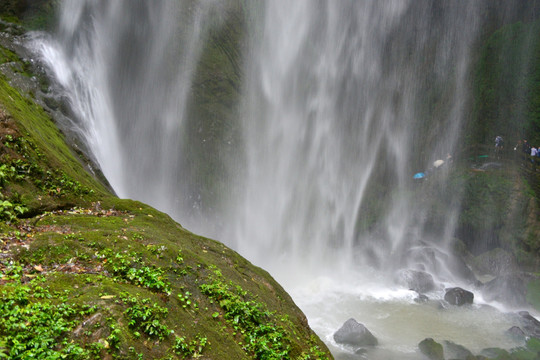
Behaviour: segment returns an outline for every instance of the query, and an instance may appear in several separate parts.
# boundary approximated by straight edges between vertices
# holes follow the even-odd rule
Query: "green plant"
[[[133,284],[142,286],[154,290],[164,292],[170,295],[170,284],[165,274],[163,269],[148,265],[142,261],[141,257],[134,253],[129,254],[117,253],[113,253],[110,251],[105,251],[97,255],[102,258],[107,258],[106,267],[112,272],[115,277],[128,281]]]
[[[133,297],[127,297],[122,299],[128,306],[124,314],[128,320],[129,327],[140,330],[149,336],[156,337],[161,341],[171,334],[172,331],[165,325],[160,322],[168,313],[168,309],[161,307],[155,303],[151,304],[149,299],[145,299],[139,300]]]
[[[184,294],[180,293],[179,292],[178,297],[181,303],[182,303],[182,307],[185,309],[189,307],[193,307],[196,311],[198,309],[198,305],[197,303],[192,301],[190,298],[193,295],[188,291],[187,290]]]
[[[88,315],[96,311],[94,307],[77,306],[64,303],[56,304],[44,301],[40,302],[32,302],[33,292],[29,286],[14,283],[5,287],[0,296],[0,312],[2,316],[0,320],[0,354],[9,359],[27,359],[31,358],[44,359],[57,359],[62,358],[83,359],[88,357],[88,351],[78,344],[71,342],[68,338],[68,334]],[[44,288],[39,291],[44,292]]]
[[[0,201],[0,219],[12,222],[12,221],[16,220],[18,216],[23,215],[28,209],[24,205],[20,204],[15,204],[7,200],[2,200],[4,201]]]
[[[110,327],[110,334],[107,338],[107,342],[109,343],[110,347],[115,349],[119,349],[120,339],[119,334],[120,336],[121,331],[113,324],[112,324],[108,327]]]
[[[184,337],[180,337],[176,336],[174,344],[172,348],[173,352],[185,358],[187,357],[196,358],[200,357],[204,349],[209,343],[207,338],[199,335],[197,335],[194,340],[189,341]]]
[[[215,270],[210,283],[200,285],[201,292],[208,296],[213,300],[218,302],[220,307],[223,309],[224,317],[237,333],[243,334],[245,343],[245,349],[249,352],[253,353],[255,358],[267,360],[290,359],[290,340],[285,329],[276,323],[272,313],[267,310],[263,304],[247,299],[250,295],[247,291],[243,290],[240,286],[236,286],[230,282],[228,284],[223,281],[223,277],[219,271]],[[212,316],[216,318],[219,316]]]

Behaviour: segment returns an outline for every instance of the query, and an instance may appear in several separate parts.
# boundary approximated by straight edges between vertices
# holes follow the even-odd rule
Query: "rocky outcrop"
[[[473,304],[474,294],[471,292],[458,287],[447,289],[445,295],[443,299],[452,305],[461,306],[467,304]]]
[[[335,332],[333,337],[336,342],[340,344],[349,345],[354,347],[371,346],[377,345],[378,341],[375,337],[363,324],[359,323],[354,319],[350,318],[344,323],[340,329]]]

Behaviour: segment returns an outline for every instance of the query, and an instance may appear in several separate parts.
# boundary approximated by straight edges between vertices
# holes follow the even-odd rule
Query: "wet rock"
[[[444,353],[448,359],[463,360],[465,360],[472,356],[473,356],[472,352],[463,346],[455,343],[451,341],[444,341],[443,344]]]
[[[340,329],[336,331],[333,336],[335,341],[341,344],[355,346],[373,346],[378,344],[378,341],[375,337],[363,324],[359,323],[354,319],[350,318],[344,323]]]
[[[483,286],[482,290],[484,297],[487,301],[497,301],[515,307],[527,305],[526,297],[527,289],[527,284],[529,280],[525,274],[510,274],[500,276],[490,281]]]
[[[429,301],[429,299],[426,295],[422,294],[418,294],[418,297],[417,297],[413,300],[417,303],[424,303],[428,301]]]
[[[540,338],[540,322],[526,311],[519,311],[518,314],[520,318],[521,328],[526,336]]]
[[[422,354],[423,354],[431,360],[444,360],[444,353],[443,346],[435,341],[431,338],[427,338],[420,342],[418,346]]]
[[[423,293],[431,291],[436,288],[434,280],[431,274],[423,271],[409,269],[405,269],[398,272],[396,278],[396,282],[410,289],[419,293]]]
[[[498,348],[486,348],[481,351],[481,355],[485,356],[490,359],[496,359],[494,358],[501,359],[511,359],[510,354],[506,350]]]
[[[474,294],[471,292],[458,287],[454,287],[456,288],[451,288],[446,291],[444,298],[447,302],[453,305],[460,306],[467,304],[473,304]]]
[[[512,326],[511,328],[506,331],[506,334],[513,339],[521,341],[526,339],[526,335],[525,333],[520,327],[516,326]]]

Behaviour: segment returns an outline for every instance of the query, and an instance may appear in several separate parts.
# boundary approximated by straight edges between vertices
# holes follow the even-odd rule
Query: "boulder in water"
[[[521,328],[526,336],[540,338],[540,322],[526,311],[520,311],[518,313],[522,327]]]
[[[464,360],[468,359],[472,356],[473,356],[472,352],[463,346],[455,343],[451,341],[444,341],[443,344],[444,353],[448,359],[455,359]]]
[[[340,329],[335,332],[333,336],[335,341],[341,344],[355,346],[373,346],[378,344],[378,341],[375,337],[363,324],[359,323],[354,319],[350,318],[344,323]]]
[[[421,353],[431,360],[444,360],[444,353],[443,346],[435,341],[431,338],[427,338],[422,341],[418,344]]]
[[[398,272],[396,279],[398,283],[408,287],[408,288],[421,294],[435,289],[435,283],[432,275],[426,272],[422,271],[409,269],[405,269]]]
[[[458,287],[447,289],[444,298],[447,302],[453,305],[461,306],[467,304],[473,304],[474,294],[471,292]]]
[[[510,337],[517,340],[522,341],[526,339],[526,335],[525,333],[520,327],[516,326],[513,326],[505,332]]]

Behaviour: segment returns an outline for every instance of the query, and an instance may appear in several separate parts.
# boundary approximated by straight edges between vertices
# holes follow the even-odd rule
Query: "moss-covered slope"
[[[198,236],[184,229],[169,217],[142,203],[116,198],[87,173],[66,145],[61,134],[43,110],[0,78],[0,343],[0,357],[15,359],[39,358],[43,359],[64,358],[76,359],[107,358],[146,359],[172,358],[241,359],[310,359],[331,358],[327,348],[309,328],[305,317],[281,287],[264,271],[252,265],[236,253],[218,242]]]

